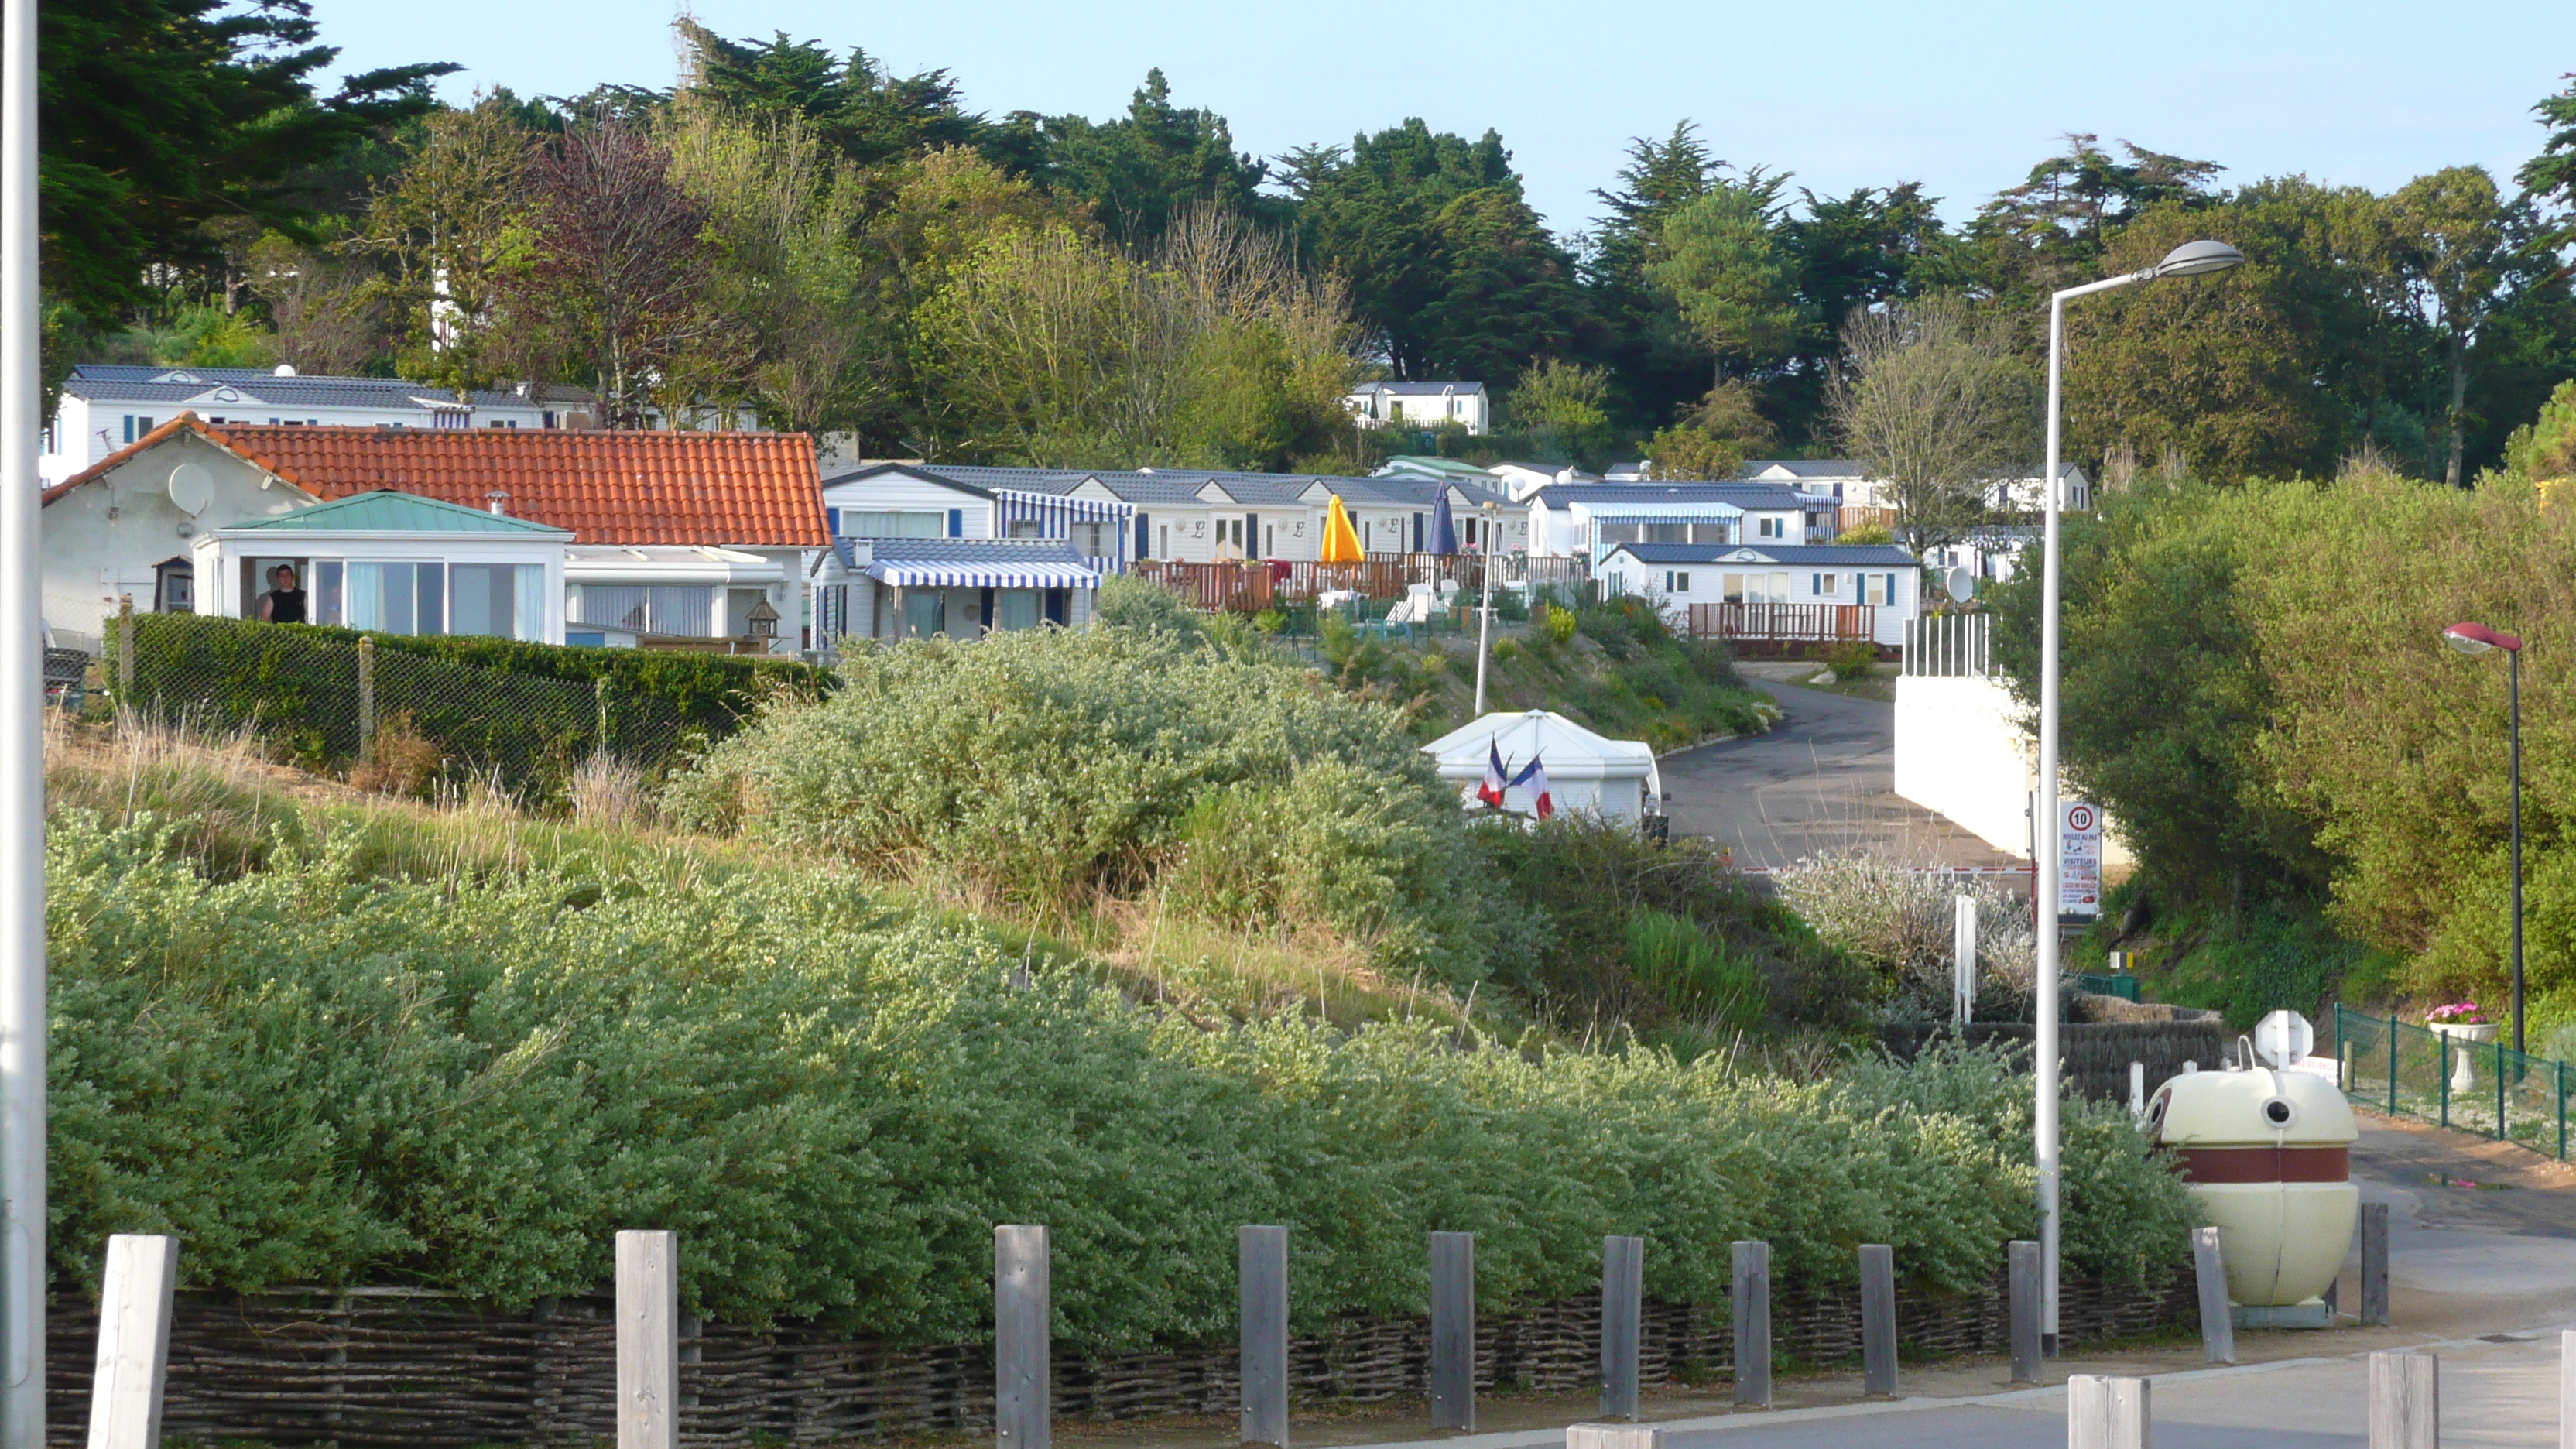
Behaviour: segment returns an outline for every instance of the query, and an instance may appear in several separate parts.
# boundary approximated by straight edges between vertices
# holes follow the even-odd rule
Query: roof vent
[[[507,516],[505,506],[512,496],[505,490],[492,490],[485,495],[488,511],[494,515]]]
[[[297,370],[293,364],[281,363],[275,367],[273,375],[282,378],[291,378],[297,376]]]

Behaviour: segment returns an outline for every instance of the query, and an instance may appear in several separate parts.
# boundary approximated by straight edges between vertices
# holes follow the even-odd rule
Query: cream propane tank
[[[2358,1191],[2349,1178],[2349,1147],[2358,1138],[2357,1120],[2336,1085],[2321,1075],[2257,1068],[2184,1073],[2163,1083],[2150,1102],[2146,1124],[2152,1143],[2171,1149],[2171,1166],[2182,1175],[2219,1234],[2231,1299],[2250,1308],[2316,1302],[2337,1277],[2350,1244],[2358,1215]]]

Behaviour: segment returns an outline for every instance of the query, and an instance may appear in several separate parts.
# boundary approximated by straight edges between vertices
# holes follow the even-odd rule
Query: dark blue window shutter
[[[1140,560],[1150,556],[1149,516],[1140,510],[1135,516],[1134,527],[1134,544],[1133,557]]]
[[[948,538],[963,538],[963,509],[950,509],[948,513]]]
[[[841,510],[837,508],[827,508],[827,527],[831,536],[836,538],[841,536]]]

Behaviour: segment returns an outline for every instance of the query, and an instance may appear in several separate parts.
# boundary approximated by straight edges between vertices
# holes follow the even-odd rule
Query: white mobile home
[[[1868,638],[1885,647],[1901,646],[1906,624],[1921,611],[1921,569],[1911,554],[1893,545],[1739,546],[1660,543],[1617,544],[1594,567],[1605,595],[1636,595],[1653,600],[1675,624],[1687,626],[1693,604],[1843,605],[1865,608]]]

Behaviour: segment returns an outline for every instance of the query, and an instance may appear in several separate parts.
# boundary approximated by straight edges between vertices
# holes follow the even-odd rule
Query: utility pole
[[[1480,623],[1474,713],[1479,719],[1486,712],[1488,660],[1492,611],[1492,589],[1494,565],[1493,543],[1496,505],[1487,501],[1480,506],[1484,517],[1481,544],[1482,603],[1480,609]]]

